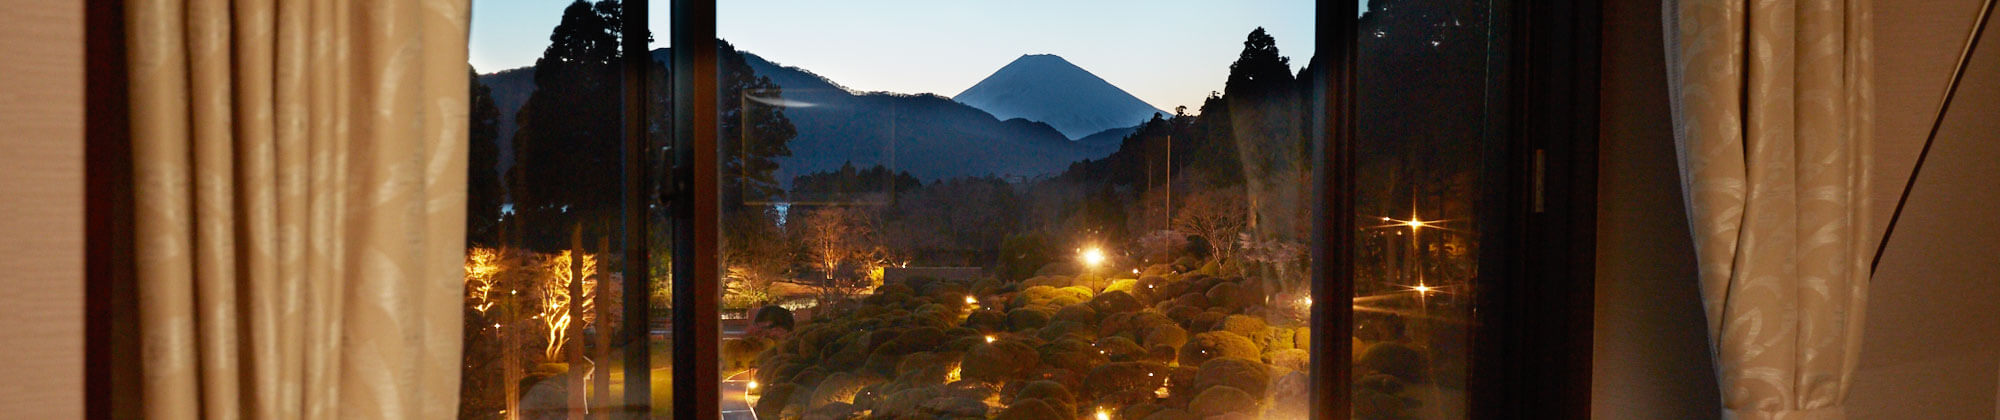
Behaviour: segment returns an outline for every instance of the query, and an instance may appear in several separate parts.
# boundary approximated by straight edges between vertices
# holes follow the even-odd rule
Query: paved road
[[[748,394],[748,383],[754,376],[755,370],[748,370],[726,378],[722,381],[720,393],[721,399],[720,409],[723,420],[756,420],[757,416],[752,408],[753,402]]]

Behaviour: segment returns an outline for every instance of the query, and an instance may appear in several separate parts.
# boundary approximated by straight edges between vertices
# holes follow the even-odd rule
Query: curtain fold
[[[1868,182],[1873,127],[1871,6],[1869,0],[1668,0],[1665,5],[1669,79],[1684,192],[1696,248],[1711,349],[1720,383],[1725,419],[1840,419],[1857,358],[1869,276],[1870,231]]]
[[[147,418],[399,419],[456,417],[467,138],[466,55],[468,0],[410,2],[385,0],[128,0],[127,9],[134,162],[135,252],[141,321],[142,399]]]

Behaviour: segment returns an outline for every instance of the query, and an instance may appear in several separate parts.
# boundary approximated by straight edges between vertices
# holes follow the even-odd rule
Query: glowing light
[[[1163,386],[1155,390],[1155,394],[1157,398],[1167,398],[1169,395],[1169,391],[1167,387]]]
[[[1304,296],[1301,300],[1303,304],[1309,306],[1313,304],[1313,299],[1309,296],[1305,297]]]
[[[1101,265],[1108,259],[1102,249],[1094,247],[1083,249],[1080,254],[1080,258],[1082,262],[1089,266],[1094,267]]]
[[[990,335],[986,335],[984,338],[986,343],[991,343],[995,342],[996,338],[994,336]]]
[[[1132,273],[1136,275],[1141,273],[1141,270],[1137,268],[1132,269]]]
[[[746,390],[754,390],[759,387],[759,383],[753,380],[746,383]]]
[[[977,297],[969,295],[964,298],[966,304],[977,304],[978,302]]]
[[[1421,294],[1426,294],[1432,291],[1434,289],[1426,285],[1419,284],[1411,289]]]
[[[1419,220],[1414,219],[1403,223],[1407,226],[1413,228],[1421,228],[1427,226],[1426,222]]]
[[[502,327],[502,325],[498,323],[494,323],[496,324],[493,324],[493,327],[497,329]]]
[[[1095,420],[1110,420],[1110,415],[1107,410],[1102,409],[1098,409],[1095,414]]]

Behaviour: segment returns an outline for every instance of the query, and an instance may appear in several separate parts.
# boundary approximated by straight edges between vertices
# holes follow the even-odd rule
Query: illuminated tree
[[[545,360],[552,361],[563,360],[562,349],[569,339],[569,328],[573,321],[582,321],[580,318],[590,313],[591,300],[588,295],[574,306],[570,305],[573,300],[570,292],[573,279],[570,274],[571,251],[563,251],[558,254],[544,257],[539,265],[543,273],[543,280],[538,286],[539,299],[537,307],[540,312],[534,316],[545,330],[547,339],[544,351]],[[594,284],[592,277],[596,274],[597,260],[595,256],[583,255],[581,272],[586,290],[591,289]]]
[[[867,286],[849,273],[843,273],[844,264],[857,261],[870,249],[865,238],[872,233],[862,214],[855,209],[844,207],[826,207],[805,212],[798,222],[797,237],[809,265],[822,273],[822,278],[814,285],[822,290],[823,294],[831,296],[845,296],[857,293]]]
[[[1229,261],[1233,254],[1239,234],[1245,228],[1247,216],[1241,192],[1233,188],[1206,188],[1199,189],[1184,196],[1182,204],[1173,221],[1175,229],[1202,239],[1210,247],[1210,261],[1217,262]]]
[[[476,247],[467,249],[468,254],[465,266],[465,281],[466,297],[469,307],[483,316],[491,309],[495,303],[491,296],[500,269],[499,264],[500,254],[492,248]]]

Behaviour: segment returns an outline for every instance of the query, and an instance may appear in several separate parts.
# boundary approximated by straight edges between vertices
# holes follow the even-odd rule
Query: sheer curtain
[[[141,319],[142,399],[147,418],[435,419],[455,417],[460,345],[460,293],[466,165],[468,1],[326,0],[128,0],[126,20],[131,74],[136,263]]]
[[[1668,0],[1665,5],[1669,79],[1683,183],[1695,242],[1711,347],[1720,382],[1725,419],[1840,419],[1857,357],[1868,282],[1869,235],[1867,182],[1872,125],[1870,0]]]

